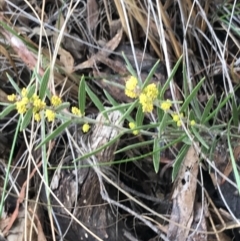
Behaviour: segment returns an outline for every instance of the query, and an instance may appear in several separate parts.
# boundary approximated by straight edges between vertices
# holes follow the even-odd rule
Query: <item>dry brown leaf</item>
[[[19,38],[7,31],[2,27],[0,27],[1,32],[14,50],[26,65],[32,70],[34,70],[37,64],[37,60],[32,52],[30,52],[26,46],[20,38]],[[42,75],[44,74],[44,70],[41,68],[39,68],[39,74]],[[5,22],[4,19],[2,15],[0,15],[0,21]]]
[[[64,66],[67,73],[70,73],[72,70],[74,66],[74,60],[72,56],[69,52],[62,48],[59,48],[58,54],[60,55],[60,61],[63,65]]]
[[[117,33],[99,52],[91,57],[91,58],[84,62],[74,67],[73,71],[79,70],[81,69],[92,68],[94,64],[94,63],[101,62],[101,61],[103,58],[107,58],[111,53],[113,51],[117,48],[122,38],[123,31],[121,28]]]
[[[98,21],[99,16],[98,5],[96,1],[97,0],[88,0],[87,3],[87,20],[89,29],[92,30],[96,28]]]
[[[74,64],[74,60],[70,52],[67,51],[60,46],[59,45],[58,52],[59,56],[60,54],[60,61],[63,65],[64,66],[67,73],[69,73],[73,70]],[[62,28],[64,23],[64,19],[62,14],[60,14],[59,21],[57,21],[55,26],[57,29],[61,29]],[[58,34],[56,32],[53,37],[53,41],[55,46],[58,38]],[[67,31],[65,30],[64,30],[65,32]]]
[[[191,146],[188,151],[179,171],[174,192],[172,197],[173,201],[173,205],[172,210],[170,222],[169,221],[168,237],[170,241],[182,241],[187,239],[189,232],[189,230],[192,224],[193,218],[193,210],[194,204],[197,185],[198,165],[198,157],[195,150],[193,146]],[[177,226],[176,224],[177,223],[181,226]]]

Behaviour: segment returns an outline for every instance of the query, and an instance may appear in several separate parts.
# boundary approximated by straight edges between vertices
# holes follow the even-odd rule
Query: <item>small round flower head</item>
[[[41,120],[41,117],[39,113],[35,113],[34,116],[34,120],[38,122]]]
[[[181,120],[178,120],[177,122],[177,126],[180,127],[182,125]]]
[[[27,110],[27,104],[29,103],[29,99],[27,97],[23,97],[21,100],[16,102],[16,108],[19,114],[24,114]]]
[[[149,98],[148,97],[146,94],[142,93],[141,93],[139,97],[139,101],[142,106],[143,113],[144,112],[152,112],[153,108],[153,101]]]
[[[139,133],[139,131],[137,130],[133,130],[136,128],[136,124],[134,122],[130,122],[129,125],[130,129],[134,131],[132,132],[134,135],[138,135]]]
[[[56,107],[60,105],[62,102],[61,98],[55,95],[51,97],[51,104]]]
[[[49,122],[50,122],[54,121],[56,114],[55,112],[49,109],[48,108],[45,112],[45,115],[48,121]]]
[[[173,113],[172,116],[173,121],[177,122],[181,119],[179,118],[183,118],[183,113],[179,113],[181,114],[179,116],[178,113]]]
[[[82,126],[82,130],[85,134],[86,133],[89,131],[90,127],[91,126],[87,123],[86,123]]]
[[[172,105],[171,101],[167,99],[167,100],[161,103],[160,108],[165,111],[169,110],[170,109]]]
[[[82,114],[79,108],[78,108],[74,106],[71,108],[71,112],[75,115],[80,116],[82,116]]]
[[[27,111],[26,104],[25,104],[21,101],[20,101],[16,103],[16,107],[17,111],[19,114],[23,114]]]
[[[33,105],[35,110],[38,111],[45,108],[46,105],[47,104],[43,101],[38,97],[37,97],[33,99]]]
[[[138,96],[137,91],[138,81],[136,77],[132,76],[126,81],[125,90],[126,97],[127,96],[131,98],[136,98]]]
[[[190,124],[192,126],[196,125],[196,123],[193,119],[192,121],[191,119]]]
[[[12,95],[8,95],[7,98],[8,100],[12,102],[15,101],[16,101],[16,95],[14,94],[10,94]]]
[[[158,89],[155,83],[151,83],[153,84],[150,84],[144,88],[143,93],[145,93],[152,101],[156,99],[158,95]]]
[[[27,97],[27,89],[25,88],[23,88],[21,92],[22,97]]]

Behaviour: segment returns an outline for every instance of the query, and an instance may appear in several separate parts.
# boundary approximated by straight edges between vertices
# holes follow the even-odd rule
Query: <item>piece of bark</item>
[[[176,185],[172,196],[173,202],[171,217],[169,222],[168,237],[170,241],[181,241],[186,240],[189,234],[189,231],[192,224],[193,218],[193,210],[197,185],[198,167],[198,159],[199,159],[193,146],[191,146],[188,151],[179,171],[178,176],[176,180]]]

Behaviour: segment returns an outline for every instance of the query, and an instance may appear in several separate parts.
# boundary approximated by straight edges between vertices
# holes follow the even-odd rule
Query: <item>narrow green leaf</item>
[[[11,83],[11,84],[19,95],[21,94],[21,90],[20,89],[16,83],[8,73],[7,74],[8,79]]]
[[[178,173],[181,165],[185,156],[186,156],[186,154],[190,146],[191,145],[187,145],[185,144],[181,149],[179,152],[173,165],[172,177],[172,181],[174,181],[177,176]]]
[[[182,61],[182,57],[184,56],[181,56],[178,60],[173,69],[169,77],[163,86],[160,94],[160,96],[162,99],[165,92],[168,87],[170,82],[173,78],[174,77],[179,66]]]
[[[113,106],[117,106],[120,104],[116,101],[115,100],[104,88],[103,90],[105,95],[108,100],[112,105]]]
[[[55,111],[58,112],[62,111],[62,110],[67,108],[71,105],[70,104],[69,102],[65,102],[61,104],[55,108]]]
[[[237,104],[236,103],[235,98],[232,98],[232,114],[234,126],[237,126],[235,127],[239,126],[239,113],[237,108]]]
[[[30,98],[32,97],[35,92],[36,86],[36,84],[31,85],[28,89],[28,92],[27,97]]]
[[[123,57],[126,63],[126,66],[128,70],[131,75],[136,77],[137,79],[137,75],[131,64],[124,53],[123,51],[122,53]]]
[[[200,143],[208,150],[209,150],[209,146],[208,145],[204,140],[198,131],[195,127],[192,127],[192,129],[193,133]]]
[[[228,95],[224,100],[220,101],[217,107],[218,108],[215,108],[213,112],[210,114],[208,116],[205,120],[205,123],[214,117],[217,117],[217,115],[219,111],[227,102],[231,97],[232,99],[232,95]]]
[[[21,124],[20,131],[24,130],[29,124],[33,115],[33,110],[34,109],[30,108],[23,117]]]
[[[63,132],[65,128],[66,128],[71,124],[71,120],[69,120],[67,121],[62,124],[57,128],[42,141],[35,149],[37,149],[51,140],[55,138]]]
[[[138,109],[136,115],[136,125],[137,127],[142,125],[143,124],[144,114],[142,110],[142,106],[140,105],[139,104]]]
[[[155,172],[158,173],[160,164],[160,158],[159,143],[159,139],[157,138],[154,139],[153,152],[153,163]]]
[[[50,72],[50,67],[48,67],[45,72],[41,80],[39,92],[39,95],[40,99],[43,99],[46,94],[46,92],[49,80]]]
[[[119,122],[121,122],[125,120],[126,118],[127,120],[129,115],[130,117],[130,114],[135,107],[137,106],[138,102],[138,100],[135,100],[123,115],[120,120]]]
[[[15,104],[11,104],[9,105],[5,108],[3,110],[0,114],[0,119],[4,118],[6,116],[17,107],[16,106]]]
[[[149,73],[145,81],[144,82],[143,87],[142,85],[142,89],[146,87],[147,86],[149,82],[152,78],[154,74],[155,73],[160,61],[159,59],[152,68]]]
[[[85,85],[86,87],[85,81],[85,79],[84,75],[83,75],[80,82],[79,87],[78,96],[78,100],[79,108],[82,114],[84,114],[85,110],[86,96],[86,90]]]
[[[109,121],[108,116],[105,112],[104,114],[104,111],[105,109],[103,105],[99,99],[92,91],[86,83],[85,88],[86,86],[86,90],[89,96],[95,105],[102,114],[103,112],[103,114],[107,121],[108,119]]]
[[[234,155],[232,147],[232,143],[230,130],[231,128],[231,121],[229,121],[228,124],[228,135],[227,133],[228,146],[230,157],[232,165],[233,171],[237,185],[238,189],[238,194],[240,194],[240,178]]]
[[[106,79],[101,80],[106,84],[110,86],[111,86],[124,90],[125,88],[125,86],[116,82],[113,81],[115,80],[110,81]]]
[[[3,212],[5,198],[7,191],[7,187],[9,184],[9,175],[11,171],[13,157],[16,152],[15,147],[16,149],[16,145],[19,135],[20,124],[21,122],[20,117],[18,120],[17,126],[15,130],[14,137],[12,141],[11,149],[8,161],[7,169],[6,174],[4,178],[4,183],[2,191],[1,189],[2,195],[1,195],[0,212],[0,216],[2,216],[2,210]]]
[[[129,150],[137,148],[144,146],[147,146],[153,143],[155,141],[153,140],[148,140],[150,141],[145,141],[133,144],[130,144],[126,146],[121,149],[116,151],[115,154],[128,151]]]
[[[200,88],[202,84],[205,79],[206,78],[202,78],[202,79],[195,87],[191,93],[185,100],[181,108],[180,112],[184,113],[186,109],[189,105],[190,102],[195,98],[196,98],[197,93]]]
[[[215,97],[213,94],[208,101],[205,108],[204,107],[204,112],[203,112],[200,123],[202,124],[206,123],[205,121],[209,114],[212,108],[214,99],[215,99]]]

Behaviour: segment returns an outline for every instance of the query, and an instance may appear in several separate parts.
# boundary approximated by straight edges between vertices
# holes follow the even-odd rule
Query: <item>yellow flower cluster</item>
[[[12,95],[8,95],[7,98],[8,100],[12,102],[17,100],[15,99],[17,98],[15,94],[10,94]]]
[[[53,110],[49,109],[46,109],[45,113],[46,119],[47,117],[48,122],[50,122],[54,121],[56,114]]]
[[[136,124],[134,122],[130,122],[129,125],[130,129],[134,131],[131,132],[135,135],[138,135],[139,134],[139,130],[133,130],[136,128]]]
[[[89,131],[90,127],[91,126],[87,123],[86,123],[82,126],[82,130],[85,134],[86,133]]]
[[[34,120],[38,122],[41,120],[41,116],[40,112],[45,109],[45,116],[49,122],[51,122],[55,119],[56,113],[51,109],[46,109],[46,105],[45,101],[41,100],[39,96],[35,93],[34,93],[30,99],[28,96],[28,90],[24,87],[21,91],[21,96],[20,94],[19,98],[14,94],[8,95],[8,100],[14,102],[12,101],[16,101],[16,109],[19,114],[23,114],[27,112],[27,110],[31,109],[32,107],[33,112]],[[59,97],[54,95],[51,99],[51,104],[54,108],[55,107],[59,106],[62,102],[63,101]]]
[[[56,107],[60,105],[62,102],[61,98],[55,95],[54,94],[51,98],[51,102],[52,106]]]
[[[153,104],[158,95],[158,89],[156,85],[156,84],[153,83],[148,85],[141,91],[138,85],[138,81],[136,77],[132,76],[126,81],[125,89],[125,93],[128,97],[132,98],[136,98],[139,97],[139,101],[142,106],[143,112],[152,112],[153,108]]]
[[[138,96],[138,81],[136,77],[132,76],[126,81],[125,90],[126,97],[127,96],[131,98],[137,98]]]
[[[165,111],[169,110],[171,108],[172,104],[172,103],[168,98],[167,100],[162,102],[160,106],[161,109]]]
[[[196,125],[196,123],[193,119],[192,121],[191,119],[190,124],[192,126]]]
[[[27,110],[27,106],[29,102],[29,99],[27,97],[23,97],[21,100],[16,102],[16,108],[19,114],[24,114]]]
[[[183,113],[180,113],[180,115],[176,114],[178,113],[173,113],[172,116],[173,121],[177,123],[177,127],[178,125],[180,128],[181,124],[181,120],[184,116],[183,117]]]
[[[158,90],[156,84],[152,83],[145,87],[139,97],[139,101],[142,106],[143,112],[152,112],[153,108],[153,104],[155,99],[157,98],[158,94]]]
[[[73,114],[81,117],[82,115],[82,114],[79,108],[78,108],[74,106],[71,108],[71,111]]]

